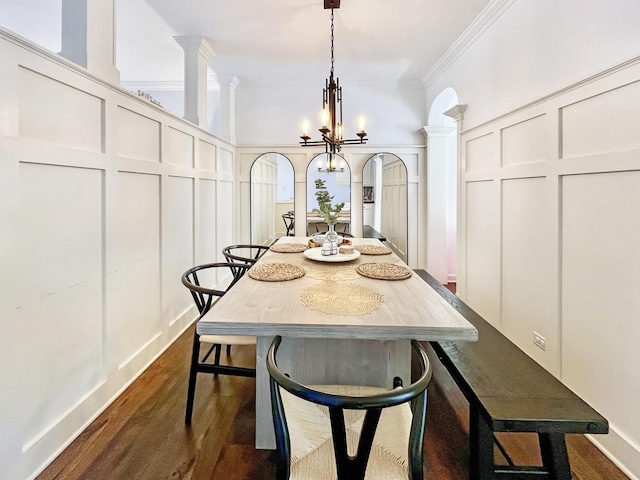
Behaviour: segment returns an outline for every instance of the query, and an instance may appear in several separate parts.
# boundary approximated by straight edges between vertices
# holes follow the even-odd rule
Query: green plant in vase
[[[338,236],[335,231],[335,226],[339,214],[344,206],[344,202],[336,204],[332,207],[332,201],[334,197],[329,194],[324,181],[320,179],[315,179],[315,186],[316,189],[315,194],[319,208],[313,209],[313,212],[318,213],[328,225],[328,230],[326,239],[330,241],[332,245],[327,247],[331,249],[330,253],[325,253],[325,247],[323,244],[323,255],[333,254],[337,253],[337,238]]]

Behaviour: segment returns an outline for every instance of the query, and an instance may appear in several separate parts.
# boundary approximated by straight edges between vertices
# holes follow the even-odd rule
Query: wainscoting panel
[[[216,181],[212,180],[202,179],[198,181],[198,197],[196,200],[196,231],[195,254],[195,264],[201,264],[215,262],[217,257],[217,253],[222,247],[218,248],[216,241],[217,207]]]
[[[118,176],[118,195],[116,240],[117,244],[114,262],[116,269],[112,277],[112,302],[107,306],[110,313],[109,332],[110,349],[118,363],[118,368],[122,369],[139,354],[149,341],[159,335],[162,330],[160,319],[160,176],[122,172]]]
[[[212,144],[202,140],[198,140],[198,162],[197,167],[204,170],[215,171],[216,169],[216,147]]]
[[[611,433],[590,438],[633,478],[640,478],[640,419],[636,413],[640,398],[639,350],[636,339],[640,337],[640,214],[640,109],[640,57],[545,97],[461,134],[460,203],[459,296],[538,362],[608,418]],[[478,169],[493,154],[489,139],[501,134],[501,160],[494,168]],[[546,338],[545,351],[534,345],[533,331]]]
[[[19,68],[19,136],[27,138],[47,142],[57,145],[98,152],[103,152],[103,100],[79,89],[25,68]]]
[[[104,231],[102,202],[103,190],[103,172],[99,170],[24,163],[19,167],[20,187],[20,272],[11,280],[18,283],[19,298],[17,307],[8,311],[9,317],[1,321],[13,323],[11,338],[3,338],[2,356],[6,356],[6,365],[20,381],[9,388],[3,381],[3,410],[8,407],[15,416],[11,421],[28,422],[28,427],[15,439],[21,442],[22,451],[27,451],[44,435],[74,406],[105,380],[103,320],[103,267],[102,248]]]
[[[178,129],[167,126],[164,130],[162,156],[163,163],[188,167],[194,167],[194,137]]]
[[[466,171],[469,172],[480,170],[485,170],[493,167],[498,164],[498,154],[494,142],[494,138],[492,134],[488,134],[468,140],[466,144]]]
[[[562,128],[562,157],[571,157],[621,151],[640,148],[640,137],[637,126],[640,122],[640,80],[566,106],[561,110]]]
[[[117,153],[119,156],[156,162],[160,162],[160,132],[161,126],[159,122],[153,119],[119,106],[117,112]]]
[[[235,146],[154,105],[17,36],[0,27],[0,83],[2,87],[0,113],[0,255],[4,276],[0,276],[0,363],[12,366],[0,370],[0,478],[31,480],[68,445],[198,316],[191,299],[179,276],[194,263],[194,255],[207,262],[221,260],[220,246],[233,243],[236,221],[234,195]],[[225,150],[225,173],[216,172],[216,151]],[[217,188],[218,177],[222,177],[223,188]],[[195,166],[194,153],[200,154]]]
[[[222,254],[222,250],[225,246],[233,244],[234,233],[231,227],[234,223],[233,192],[233,182],[225,181],[218,181],[217,188],[217,218],[216,233],[218,249],[217,253],[217,261],[224,261],[224,257]]]
[[[163,189],[163,210],[164,214],[162,226],[163,230],[162,238],[163,264],[163,293],[162,297],[163,309],[163,317],[175,321],[179,319],[181,313],[190,307],[193,303],[190,293],[181,283],[181,276],[186,270],[194,265],[194,182],[192,178],[173,177],[169,176]]]
[[[503,166],[533,163],[545,161],[547,156],[546,143],[539,140],[545,136],[545,115],[535,117],[519,123],[509,126],[501,131],[501,156]]]
[[[218,149],[217,168],[217,172],[220,173],[232,174],[233,172],[234,159],[233,152],[223,148]]]
[[[251,202],[252,206],[251,217],[251,243],[262,244],[269,244],[275,240],[274,217],[274,212],[276,200],[277,176],[277,164],[274,156],[266,154],[261,156],[253,163],[251,171]]]
[[[382,168],[381,223],[381,227],[388,242],[403,261],[407,261],[407,170],[404,163],[399,159],[391,163],[384,163]]]
[[[495,181],[482,181],[480,182],[471,182],[466,185],[466,229],[467,234],[466,255],[466,300],[473,306],[476,311],[490,322],[494,324],[498,323],[500,318],[500,298],[499,294],[500,276],[500,204],[499,191]]]
[[[586,398],[612,422],[619,434],[636,446],[640,446],[640,419],[637,408],[640,397],[640,354],[638,350],[640,298],[637,292],[640,287],[640,217],[637,212],[640,201],[640,171],[566,176],[562,182],[562,327],[563,351],[563,377],[570,388]]]
[[[521,346],[528,354],[550,370],[555,368],[554,361],[559,353],[559,345],[556,303],[549,300],[554,298],[557,288],[553,234],[553,221],[548,217],[546,208],[547,190],[546,177],[514,179],[503,181],[502,199],[502,331],[515,343]],[[533,331],[543,336],[546,341],[546,350],[542,350],[533,344]]]

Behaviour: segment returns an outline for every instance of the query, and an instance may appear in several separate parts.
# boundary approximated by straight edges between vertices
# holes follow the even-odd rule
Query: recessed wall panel
[[[633,444],[639,445],[640,420],[636,402],[629,399],[640,399],[640,371],[638,367],[638,339],[640,335],[640,261],[640,217],[637,212],[640,201],[640,171],[568,176],[563,178],[562,187],[562,376],[565,383],[605,416],[616,418],[616,430]]]
[[[557,359],[558,345],[556,304],[557,278],[555,271],[556,251],[552,238],[553,220],[548,217],[546,178],[525,178],[503,181],[502,219],[502,326],[506,335],[530,355],[552,371],[558,371]],[[546,338],[546,352],[533,345],[533,335],[534,331]]]
[[[138,159],[156,162],[160,162],[160,123],[148,117],[129,110],[119,106],[117,112],[117,149],[118,155]]]
[[[233,245],[233,227],[234,223],[233,218],[233,182],[219,181],[217,185],[218,195],[217,203],[219,207],[217,210],[217,216],[216,235],[218,246],[218,260],[221,261],[225,258],[221,254],[221,249],[228,245]]]
[[[76,88],[24,68],[19,68],[19,136],[69,147],[98,152],[103,151],[103,100]]]
[[[16,263],[19,274],[12,279],[17,285],[16,307],[1,315],[3,324],[15,327],[3,330],[2,355],[11,364],[6,374],[11,378],[11,388],[3,388],[4,405],[20,406],[12,415],[14,421],[23,422],[24,437],[17,439],[26,451],[67,412],[104,381],[105,371],[103,363],[103,219],[103,172],[97,170],[34,164],[19,164],[20,206],[20,256],[8,260]],[[38,412],[37,416],[23,417],[24,412]],[[41,367],[55,364],[55,369]]]
[[[164,212],[163,235],[163,278],[164,282],[163,297],[163,317],[173,321],[183,312],[192,305],[193,301],[189,293],[180,281],[182,274],[194,265],[194,203],[193,178],[168,177],[163,199]]]
[[[171,127],[167,127],[164,131],[163,146],[163,162],[186,167],[194,167],[194,137],[186,133]]]
[[[640,82],[635,82],[567,106],[561,109],[561,123],[562,157],[571,157],[621,151],[640,148],[640,136],[638,132],[640,128]]]
[[[466,302],[488,321],[495,324],[499,321],[500,289],[500,257],[499,192],[494,182],[488,181],[467,183],[466,200],[466,270],[467,274],[466,287]]]
[[[498,153],[494,145],[493,134],[488,134],[486,135],[469,140],[466,144],[466,171],[470,172],[479,170],[483,170],[491,168],[497,165],[497,155]]]
[[[109,273],[110,279],[109,331],[110,351],[119,367],[123,368],[143,350],[150,340],[161,332],[160,307],[160,176],[154,175],[119,172],[117,179],[117,208],[115,218],[115,236],[113,256],[113,271]]]
[[[548,137],[545,126],[545,116],[538,116],[505,128],[501,132],[501,148],[502,164],[506,166],[542,162],[546,160],[548,150]]]
[[[216,167],[216,146],[202,140],[199,140],[199,156],[198,160],[199,168],[206,170],[215,171]]]
[[[199,179],[199,195],[197,200],[198,216],[195,251],[197,264],[212,262],[216,261],[217,257],[217,252],[222,249],[222,246],[218,248],[216,241],[216,222],[217,214],[216,191],[216,180]]]
[[[227,150],[220,148],[217,161],[217,169],[218,173],[222,173],[233,174],[233,153]]]

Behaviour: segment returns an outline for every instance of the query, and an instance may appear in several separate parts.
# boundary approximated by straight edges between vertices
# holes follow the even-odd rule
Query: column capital
[[[444,112],[443,113],[444,115],[454,119],[457,123],[461,121],[467,109],[468,105],[466,104],[457,104],[452,107]]]
[[[240,80],[234,73],[230,75],[215,75],[213,76],[217,83],[221,86],[229,86],[234,89],[236,89],[238,85]]]
[[[216,52],[210,42],[206,37],[194,35],[190,35],[186,36],[174,36],[174,40],[187,52],[196,52],[207,60],[208,60],[216,56]]]
[[[425,138],[434,137],[446,137],[452,132],[456,130],[456,127],[452,126],[424,126],[420,131]]]

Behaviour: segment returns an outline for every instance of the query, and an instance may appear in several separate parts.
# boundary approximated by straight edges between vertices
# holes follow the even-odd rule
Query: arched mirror
[[[293,167],[289,159],[280,153],[265,153],[256,159],[252,165],[250,173],[251,187],[250,191],[251,205],[251,244],[270,244],[281,236],[293,235],[294,188],[294,174]]]
[[[307,170],[307,213],[306,217],[307,227],[307,237],[317,232],[326,232],[328,227],[324,220],[318,213],[312,210],[320,208],[316,198],[316,180],[322,180],[329,194],[333,198],[330,204],[335,205],[344,202],[344,206],[339,214],[335,229],[339,233],[351,233],[351,213],[350,209],[351,189],[351,172],[348,164],[343,157],[336,155],[332,158],[330,154],[324,153],[315,157],[309,164]]]
[[[407,263],[408,231],[407,170],[405,164],[398,156],[388,153],[380,153],[371,157],[365,164],[363,171],[363,237],[368,238],[378,238],[389,245],[402,260]]]

